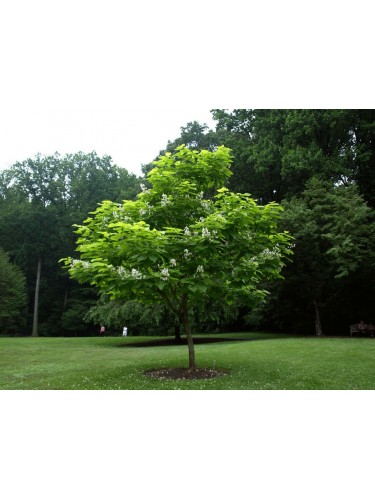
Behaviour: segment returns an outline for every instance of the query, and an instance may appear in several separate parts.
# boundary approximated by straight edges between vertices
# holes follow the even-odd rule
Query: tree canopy
[[[374,255],[373,243],[369,235],[375,232],[374,218],[371,210],[358,192],[357,186],[332,185],[329,181],[323,181],[316,178],[311,178],[301,196],[296,196],[283,204],[285,210],[284,225],[291,231],[295,238],[295,254],[287,272],[289,293],[304,299],[314,307],[315,327],[317,335],[322,335],[323,331],[320,318],[321,310],[328,306],[337,295],[342,293],[345,282],[366,263],[371,265]]]
[[[228,302],[241,301],[249,305],[261,300],[267,293],[263,286],[264,281],[281,278],[280,272],[286,257],[290,254],[290,236],[285,232],[279,232],[277,227],[282,208],[274,202],[261,207],[247,194],[234,193],[222,186],[230,175],[230,150],[222,145],[212,152],[206,150],[196,151],[180,145],[173,154],[168,152],[155,162],[155,167],[146,177],[152,188],[144,186],[136,201],[124,201],[121,205],[105,200],[77,231],[79,235],[77,249],[80,254],[80,260],[72,258],[65,260],[71,276],[81,282],[88,282],[115,299],[134,300],[145,303],[162,302],[180,319],[189,342],[189,368],[195,368],[195,360],[190,322],[191,307],[205,300],[207,296]]]
[[[58,154],[43,156],[39,154],[15,164],[9,169],[0,174],[0,227],[2,245],[9,253],[13,262],[20,266],[27,279],[29,307],[30,315],[26,329],[30,329],[32,322],[34,334],[59,334],[67,332],[64,328],[63,316],[77,299],[78,287],[69,280],[67,275],[58,264],[58,260],[74,250],[75,239],[71,225],[82,221],[107,195],[115,201],[120,201],[124,198],[133,198],[139,190],[139,181],[136,176],[113,164],[109,156],[100,157],[94,152],[86,154],[80,152],[63,156]],[[88,327],[83,324],[81,313],[75,318],[76,330],[83,332]],[[87,298],[85,294],[81,294],[80,301],[84,304]],[[34,321],[32,316],[40,312],[38,322]]]
[[[211,144],[224,144],[231,148],[233,157],[232,168],[233,175],[228,179],[227,187],[238,192],[249,193],[262,204],[272,201],[283,202],[286,220],[293,224],[290,229],[298,234],[305,229],[305,214],[303,210],[295,211],[299,200],[302,205],[306,203],[305,192],[309,192],[312,198],[320,192],[312,189],[312,183],[322,182],[328,196],[324,205],[327,212],[324,218],[316,217],[314,227],[323,235],[327,229],[326,218],[332,209],[336,212],[334,226],[344,228],[343,234],[348,235],[348,224],[352,221],[352,249],[360,242],[366,242],[366,247],[373,248],[375,238],[371,223],[374,219],[374,205],[375,110],[263,109],[242,109],[226,110],[214,109],[211,113],[216,122],[216,131],[201,130],[201,135],[209,135]],[[332,264],[334,251],[340,252],[342,263],[356,262],[356,269],[338,279],[324,263],[327,257],[324,251],[315,255],[315,265],[310,261],[311,269],[327,269],[326,282],[332,288],[328,294],[331,298],[325,307],[321,308],[323,329],[327,333],[348,332],[348,325],[359,321],[360,316],[366,318],[368,322],[375,321],[372,304],[375,299],[374,270],[367,252],[360,251],[354,260],[349,259],[348,253],[343,257],[344,245],[337,246],[332,243],[330,258]],[[285,273],[286,279],[272,286],[272,297],[263,313],[245,313],[244,318],[257,317],[257,325],[265,327],[310,332],[310,317],[317,317],[311,309],[313,303],[299,274],[301,260],[308,263],[311,256],[311,247],[296,242],[299,250],[288,265]],[[365,212],[366,216],[359,225],[362,235],[359,239],[354,237],[354,228],[357,215]],[[339,209],[337,204],[330,205],[329,196],[338,199],[339,194],[342,201],[346,199],[347,205]],[[297,282],[301,283],[301,290],[290,285]],[[330,243],[323,238],[323,249]],[[326,304],[326,300],[322,297],[321,304]],[[340,186],[340,190],[333,189]]]

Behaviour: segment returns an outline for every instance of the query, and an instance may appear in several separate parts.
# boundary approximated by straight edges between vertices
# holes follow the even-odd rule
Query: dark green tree
[[[202,124],[196,121],[189,122],[184,126],[180,128],[181,132],[180,136],[172,141],[168,141],[167,146],[159,152],[159,156],[163,155],[167,152],[173,153],[178,146],[184,145],[189,148],[200,151],[201,150],[215,151],[217,147],[223,144],[220,140],[220,134],[210,129],[206,124]],[[154,167],[153,163],[149,163],[151,164],[143,165],[142,170],[145,175]]]
[[[296,317],[302,310],[307,314],[311,308],[315,320],[315,331],[318,336],[323,334],[321,312],[331,307],[335,300],[351,286],[356,273],[363,273],[365,269],[368,276],[373,275],[374,266],[375,232],[374,213],[366,203],[355,185],[335,185],[331,182],[312,178],[301,196],[292,198],[289,202],[284,202],[284,225],[295,237],[294,261],[288,265],[285,274],[285,282],[280,285],[281,292],[280,297],[285,312],[293,311],[292,316]],[[351,289],[354,294],[361,294],[362,289]],[[339,311],[333,309],[333,315],[340,315]],[[292,317],[288,319],[292,323]]]
[[[11,333],[14,334],[18,332],[20,328],[24,328],[24,321],[25,309],[27,301],[25,278],[20,268],[10,262],[8,255],[0,247],[0,316],[1,332],[7,334]]]
[[[280,202],[284,198],[285,188],[281,175],[283,132],[283,125],[287,112],[283,110],[258,110],[236,109],[231,112],[216,109],[212,110],[213,118],[217,121],[216,132],[219,138],[231,148],[233,156],[232,170],[233,174],[229,182],[229,188],[241,192],[248,192],[263,203],[274,201]]]
[[[175,334],[177,323],[174,315],[169,313],[167,306],[164,304],[143,304],[136,300],[123,301],[115,300],[109,300],[104,294],[84,315],[85,321],[97,324],[105,324],[111,334],[117,335],[121,335],[124,326],[128,326],[128,333],[131,336],[144,335],[170,335]]]
[[[349,111],[351,143],[352,160],[351,165],[352,175],[365,199],[374,209],[375,207],[375,110],[367,109]]]
[[[58,260],[67,253],[74,250],[75,240],[72,230],[72,225],[87,217],[103,199],[110,197],[118,202],[134,197],[139,190],[140,179],[114,164],[109,156],[100,157],[94,152],[88,154],[80,153],[61,156],[57,153],[49,156],[38,155],[34,158],[19,162],[2,174],[0,185],[0,227],[3,245],[15,261],[24,271],[28,281],[29,310],[33,312],[33,334],[59,334],[62,326],[61,319],[62,315],[71,304],[69,300],[70,293],[77,289],[58,264]],[[82,296],[82,302],[86,301],[87,296]],[[85,328],[81,317],[81,324]]]
[[[268,201],[275,200],[279,202],[283,199],[302,193],[308,180],[312,177],[348,184],[355,181],[369,205],[374,206],[375,178],[375,110],[315,109],[277,109],[273,110],[235,109],[231,111],[216,109],[211,112],[217,122],[216,131],[217,137],[231,148],[234,156],[232,167],[233,175],[230,181],[230,187],[242,191],[248,191],[258,198]]]

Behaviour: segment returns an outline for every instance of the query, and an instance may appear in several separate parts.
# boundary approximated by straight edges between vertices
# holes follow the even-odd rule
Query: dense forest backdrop
[[[269,286],[269,298],[255,309],[225,305],[209,300],[194,312],[195,330],[204,332],[261,328],[302,334],[349,335],[349,325],[361,321],[375,323],[375,110],[261,110],[239,109],[231,111],[216,109],[211,111],[216,126],[214,130],[199,122],[192,122],[181,128],[180,137],[171,139],[160,153],[174,150],[178,145],[186,144],[189,148],[215,150],[220,144],[232,148],[233,160],[228,187],[233,191],[250,193],[261,205],[275,200],[284,207],[283,229],[289,230],[294,237],[294,256],[284,270],[284,280]],[[103,322],[111,334],[121,334],[123,325],[128,325],[130,334],[179,334],[179,325],[163,306],[148,308],[134,301],[118,303],[99,296],[94,288],[81,286],[70,279],[58,260],[74,253],[76,236],[73,225],[82,223],[102,200],[108,199],[118,203],[125,199],[135,199],[146,179],[127,172],[126,165],[114,165],[110,156],[99,157],[95,152],[86,154],[79,152],[66,155],[38,156],[20,161],[0,174],[0,317],[2,334],[25,335],[96,335]],[[142,167],[144,176],[153,166],[149,164]]]

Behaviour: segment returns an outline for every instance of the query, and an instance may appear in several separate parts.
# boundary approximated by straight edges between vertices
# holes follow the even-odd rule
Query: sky
[[[1,140],[0,169],[6,169],[16,162],[34,157],[38,153],[48,155],[57,152],[63,154],[81,151],[87,153],[95,150],[99,156],[108,155],[112,157],[114,163],[137,175],[142,175],[141,166],[152,161],[167,144],[168,140],[173,140],[179,136],[181,127],[194,120],[204,123],[214,128],[215,124],[208,109],[186,110],[170,110],[166,109],[154,110],[109,110],[83,110],[72,109],[68,110],[28,110],[15,114],[9,113],[0,117],[0,134]]]
[[[309,13],[311,24],[296,24],[292,17],[284,17],[284,25],[278,22],[286,7],[283,3],[265,2],[256,8],[238,0],[234,0],[228,10],[225,2],[216,1],[214,11],[211,2],[191,1],[189,9],[178,9],[170,0],[127,2],[112,0],[69,0],[59,3],[48,0],[14,0],[0,3],[0,170],[37,154],[88,152],[95,150],[98,155],[110,155],[115,163],[138,175],[142,165],[152,161],[170,140],[177,138],[181,127],[194,120],[213,126],[210,108],[351,107],[348,95],[356,98],[355,106],[368,105],[366,87],[371,87],[373,79],[368,75],[365,55],[350,44],[342,51],[342,43],[346,43],[345,17],[341,18],[338,35],[332,39],[329,21],[336,18],[336,11],[325,4],[325,16],[322,20],[318,9],[312,9]],[[361,27],[361,46],[367,46],[366,33],[372,32],[371,16],[364,16],[360,10],[353,11],[345,2],[341,6],[341,15],[346,10],[351,22]],[[360,82],[354,72],[348,72],[346,61],[354,58],[362,69]],[[327,41],[328,37],[336,57],[321,57],[326,53]],[[319,40],[315,35],[316,22],[321,22]],[[360,92],[347,91],[360,85]],[[261,24],[262,19],[267,19],[266,30]],[[294,1],[288,0],[285,5],[294,6]],[[272,17],[268,10],[273,3]]]
[[[196,52],[196,42],[189,40],[190,28],[175,22],[176,9],[170,1],[125,3],[115,0],[67,0],[61,3],[44,0],[0,2],[0,170],[6,169],[15,162],[24,160],[37,154],[88,152],[95,150],[98,155],[110,155],[116,164],[136,174],[141,174],[141,165],[151,162],[165,146],[180,135],[180,128],[195,120],[212,125],[210,110],[218,101],[212,97],[219,88],[218,84],[207,89],[202,82],[202,70],[197,63],[190,62],[190,51]],[[185,14],[187,21],[203,27],[204,7],[198,20],[190,11]],[[205,79],[214,75],[208,63]],[[199,98],[195,94],[199,87]]]

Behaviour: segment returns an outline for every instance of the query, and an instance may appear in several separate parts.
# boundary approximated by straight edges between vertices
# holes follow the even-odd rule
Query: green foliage
[[[121,335],[124,326],[128,326],[128,335],[132,336],[145,335],[153,336],[158,335],[175,335],[178,339],[180,332],[180,325],[178,319],[168,308],[164,303],[145,304],[134,300],[125,301],[111,300],[103,295],[96,304],[82,312],[82,316],[88,323],[105,324],[113,335]],[[237,319],[238,313],[238,307],[234,304],[229,305],[219,299],[215,300],[207,296],[206,298],[192,307],[192,324],[195,331],[206,332],[222,331],[224,327]]]
[[[361,110],[350,110],[350,119],[352,146],[352,153],[353,177],[365,199],[373,209],[375,206],[375,117],[375,109],[363,109]]]
[[[287,266],[284,281],[271,286],[272,296],[246,317],[255,325],[263,312],[263,327],[301,330],[309,329],[310,315],[314,316],[311,309],[314,295],[322,313],[325,330],[335,334],[346,331],[349,324],[358,322],[361,317],[373,322],[373,303],[375,299],[373,255],[374,241],[373,225],[375,201],[375,114],[374,110],[265,110],[236,109],[230,110],[213,110],[213,117],[217,122],[216,133],[221,135],[222,141],[231,148],[233,153],[232,176],[229,181],[229,187],[242,192],[248,192],[263,202],[273,200],[284,203],[289,229],[297,235],[295,261]],[[310,193],[308,202],[306,191]]]
[[[172,141],[168,141],[167,147],[163,150],[160,151],[159,156],[164,156],[167,152],[174,153],[179,146],[185,145],[190,149],[200,151],[202,150],[215,151],[217,147],[224,143],[220,139],[220,135],[214,131],[209,129],[207,125],[196,121],[190,122],[184,127],[181,127],[181,136]],[[147,165],[143,165],[142,170],[145,175],[153,168],[153,162]]]
[[[82,282],[87,281],[114,298],[120,299],[162,302],[166,300],[174,310],[178,310],[179,304],[175,299],[188,294],[191,302],[199,302],[209,293],[211,297],[220,295],[224,300],[231,301],[238,295],[246,295],[248,300],[260,298],[264,292],[257,288],[262,281],[279,276],[283,258],[290,252],[288,234],[277,232],[277,224],[280,217],[280,207],[274,203],[263,207],[256,205],[249,195],[232,193],[224,188],[219,189],[213,200],[205,200],[202,196],[202,191],[218,186],[229,176],[229,151],[221,146],[216,153],[206,151],[196,152],[179,146],[175,155],[168,154],[156,162],[157,167],[149,173],[148,179],[153,185],[152,189],[143,191],[135,202],[126,201],[121,206],[106,200],[77,231],[79,235],[78,247],[82,260],[67,259],[71,276]]]
[[[100,325],[100,320],[95,326],[86,324],[83,319],[87,313],[95,304],[97,299],[97,295],[94,289],[90,287],[78,287],[72,289],[66,298],[66,303],[62,314],[60,313],[60,321],[57,321],[57,325],[61,323],[62,332],[66,335],[83,336],[95,334],[98,330],[97,325]]]
[[[68,318],[71,313],[71,324],[74,316],[77,330],[88,328],[73,310],[69,314],[66,308],[72,307],[76,309],[76,305],[66,300],[78,287],[68,280],[67,274],[58,264],[59,259],[74,251],[75,239],[72,233],[72,225],[81,221],[107,196],[118,202],[125,198],[134,198],[139,189],[139,181],[136,176],[113,164],[109,156],[99,157],[93,152],[88,154],[80,153],[61,156],[57,153],[49,156],[38,155],[34,158],[19,162],[0,174],[0,231],[2,235],[2,244],[26,275],[28,285],[29,309],[32,313],[37,267],[37,263],[41,258],[42,270],[40,295],[39,320],[42,331],[48,334],[60,334],[62,328],[67,327],[66,333],[72,332]],[[81,296],[82,302],[85,303],[85,297]],[[28,318],[30,326],[32,318]]]
[[[154,305],[143,304],[136,300],[130,300],[126,302],[113,300],[111,302],[106,296],[102,296],[99,301],[86,312],[84,316],[85,321],[97,324],[105,324],[113,335],[121,335],[124,326],[128,327],[128,336],[147,335],[165,335],[174,333],[175,323],[175,317],[168,312],[168,308],[163,304],[152,304]]]
[[[274,200],[280,202],[302,192],[311,177],[347,184],[353,181],[357,183],[367,202],[374,207],[375,166],[375,148],[374,144],[375,118],[375,110],[313,110],[309,109],[289,110],[234,109],[230,112],[216,109],[211,111],[217,121],[216,134],[233,150],[233,176],[230,181],[230,187],[242,192],[246,191],[264,202]]]
[[[345,186],[335,186],[330,183],[313,178],[308,183],[302,197],[295,197],[289,202],[284,202],[285,214],[285,225],[292,231],[296,239],[296,252],[308,267],[308,274],[312,275],[318,272],[325,278],[343,278],[354,272],[369,255],[371,236],[374,232],[374,224],[372,211],[364,201],[355,185]],[[319,267],[324,267],[324,271]]]
[[[26,289],[25,278],[21,270],[15,265],[11,263],[7,254],[0,248],[0,321],[2,333],[15,333],[19,332],[20,327],[24,326],[22,318],[26,304]]]
[[[196,121],[190,122],[184,127],[181,127],[181,133],[180,137],[173,141],[169,141],[167,146],[166,151],[173,153],[178,146],[185,145],[190,149],[198,150],[198,151],[202,150],[215,151],[216,147],[219,145],[217,141],[217,135],[214,131],[210,130],[206,124],[201,124]],[[163,155],[164,151],[160,153]]]
[[[233,176],[230,180],[229,187],[233,190],[250,193],[262,203],[274,201],[280,202],[283,197],[285,188],[281,175],[281,168],[283,129],[286,112],[285,110],[256,110],[236,109],[231,112],[216,109],[212,110],[214,119],[218,121],[216,132],[233,151]]]
[[[293,234],[295,238],[294,261],[286,269],[286,282],[279,287],[282,292],[280,298],[283,302],[284,315],[290,308],[295,318],[301,300],[305,302],[305,307],[314,303],[321,310],[332,304],[332,300],[343,294],[353,276],[364,269],[371,267],[374,258],[375,238],[374,213],[364,201],[355,185],[337,185],[314,178],[307,183],[307,188],[300,197],[295,197],[288,202],[284,202],[284,224]],[[360,295],[363,286],[355,292]]]

